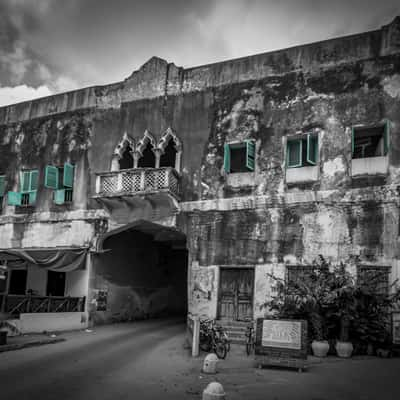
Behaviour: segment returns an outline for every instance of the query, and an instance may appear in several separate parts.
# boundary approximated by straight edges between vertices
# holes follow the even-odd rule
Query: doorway
[[[220,271],[219,297],[218,308],[218,315],[220,319],[236,320],[240,321],[243,320],[252,319],[253,315],[253,304],[254,282],[254,269],[250,268],[221,268]]]

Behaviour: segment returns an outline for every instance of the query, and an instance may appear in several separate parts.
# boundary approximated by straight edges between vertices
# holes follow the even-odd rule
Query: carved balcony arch
[[[174,167],[177,172],[180,172],[181,161],[182,149],[182,143],[173,130],[169,127],[163,134],[160,139],[157,146],[161,157],[165,152],[167,147],[170,143],[171,140],[174,144],[175,154],[175,165],[170,165]]]
[[[157,160],[159,159],[158,154],[156,141],[153,135],[147,130],[145,130],[143,137],[138,142],[133,153],[134,161],[134,168],[138,168],[138,164],[141,157],[143,157],[145,149],[150,145],[152,148],[152,150],[155,155],[155,165],[153,165],[153,167],[157,167]]]
[[[131,150],[130,152],[134,161],[134,156],[133,152],[135,148],[134,140],[125,132],[121,140],[117,145],[114,150],[111,163],[111,171],[116,171],[120,170],[120,160],[122,160],[124,156],[125,150],[126,152],[129,147]],[[133,163],[132,165],[132,169],[134,167]]]

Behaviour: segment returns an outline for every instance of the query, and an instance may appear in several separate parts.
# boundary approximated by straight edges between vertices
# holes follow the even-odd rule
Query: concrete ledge
[[[88,316],[86,312],[63,312],[58,313],[24,313],[20,315],[17,327],[21,333],[39,333],[44,331],[51,332],[70,330],[78,330],[87,328],[88,324]]]
[[[0,353],[3,352],[9,351],[18,350],[29,347],[39,346],[48,344],[52,344],[62,342],[66,340],[65,338],[45,338],[41,339],[37,339],[25,342],[19,343],[15,343],[3,345],[0,346]]]
[[[296,183],[313,181],[317,181],[318,179],[318,166],[308,166],[306,167],[292,168],[288,168],[286,171],[286,182],[289,183]]]
[[[354,176],[370,175],[381,174],[387,174],[388,170],[388,156],[381,156],[379,157],[372,157],[352,159],[351,170],[351,174],[354,178]]]

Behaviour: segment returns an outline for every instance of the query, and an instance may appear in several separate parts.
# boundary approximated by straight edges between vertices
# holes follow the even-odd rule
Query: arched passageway
[[[93,317],[96,322],[131,321],[131,320],[170,316],[180,316],[185,319],[187,312],[187,255],[185,235],[174,229],[145,221],[141,221],[133,226],[104,238],[101,245],[104,252],[93,256],[93,267],[92,288],[96,297],[101,291],[100,306],[98,300]]]

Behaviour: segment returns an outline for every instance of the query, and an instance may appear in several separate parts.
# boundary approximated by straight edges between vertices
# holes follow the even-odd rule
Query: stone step
[[[252,321],[241,321],[223,320],[216,320],[216,322],[218,325],[225,326],[241,326],[246,327],[252,323]]]

